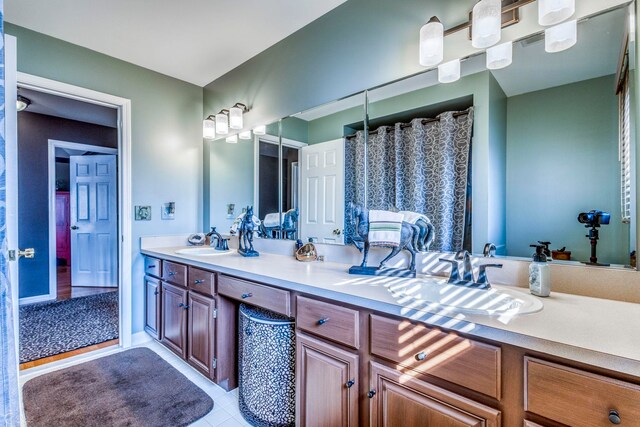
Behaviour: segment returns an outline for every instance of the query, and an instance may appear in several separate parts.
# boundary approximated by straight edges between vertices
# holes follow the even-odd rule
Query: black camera
[[[610,213],[598,210],[592,210],[588,212],[578,214],[578,221],[584,224],[588,227],[598,227],[601,225],[605,225],[610,223]]]

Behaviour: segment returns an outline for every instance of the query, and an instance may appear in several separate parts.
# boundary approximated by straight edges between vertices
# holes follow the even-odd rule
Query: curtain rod
[[[429,119],[422,119],[421,122],[423,125],[428,123],[440,121],[440,118],[431,118]],[[460,117],[458,116],[468,115],[469,111],[465,110],[466,111],[454,112],[452,117]],[[411,123],[403,123],[399,125],[402,128],[406,128],[411,126]],[[367,133],[371,135],[378,132],[378,128]],[[348,135],[344,138],[351,138],[356,137],[357,133],[355,134]],[[391,126],[380,126],[383,127],[391,128]]]

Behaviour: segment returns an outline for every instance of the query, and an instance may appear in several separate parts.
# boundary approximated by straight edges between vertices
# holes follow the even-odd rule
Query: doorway
[[[116,169],[117,157],[117,148],[97,146],[63,141],[49,140],[48,168],[49,172],[49,264],[50,297],[55,294],[58,301],[108,292],[118,290],[117,266],[117,173]],[[117,147],[117,139],[109,144]]]
[[[18,226],[20,247],[34,247],[36,256],[20,263],[18,285],[20,296],[19,324],[20,360],[24,367],[30,367],[35,362],[107,342],[116,343],[119,336],[118,301],[118,188],[117,183],[118,113],[115,108],[95,105],[19,86],[18,93],[25,107],[18,114]]]

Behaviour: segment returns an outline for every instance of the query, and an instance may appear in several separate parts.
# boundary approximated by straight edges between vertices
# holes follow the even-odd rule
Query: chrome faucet
[[[485,244],[483,251],[483,256],[486,257],[495,257],[496,249],[496,248],[495,244],[489,242]]]
[[[214,247],[216,250],[224,251],[228,251],[229,249],[228,242],[229,238],[225,238],[218,232],[217,232],[215,227],[212,227],[212,229],[210,233],[211,237],[211,241],[210,246]],[[214,246],[214,239],[215,240],[215,248]]]
[[[457,252],[453,260],[449,259],[440,258],[440,262],[447,262],[451,264],[451,271],[448,283],[454,285],[482,289],[490,289],[491,287],[487,277],[486,270],[488,268],[502,268],[503,264],[483,264],[479,266],[479,272],[477,282],[474,278],[473,269],[471,261],[471,255],[467,250]],[[459,262],[461,259],[463,262],[462,278],[460,277]]]

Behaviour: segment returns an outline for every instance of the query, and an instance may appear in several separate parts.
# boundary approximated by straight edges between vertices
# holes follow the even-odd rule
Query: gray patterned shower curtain
[[[435,227],[435,237],[430,249],[440,251],[458,251],[464,248],[467,204],[467,187],[473,118],[473,107],[463,112],[444,112],[435,119],[414,119],[408,124],[398,123],[393,126],[383,126],[370,133],[365,151],[365,135],[361,130],[347,140],[345,147],[345,201],[365,204],[370,209],[393,209],[413,211],[423,213],[430,218]],[[345,229],[345,235],[347,244],[353,232],[345,209],[347,218]]]

